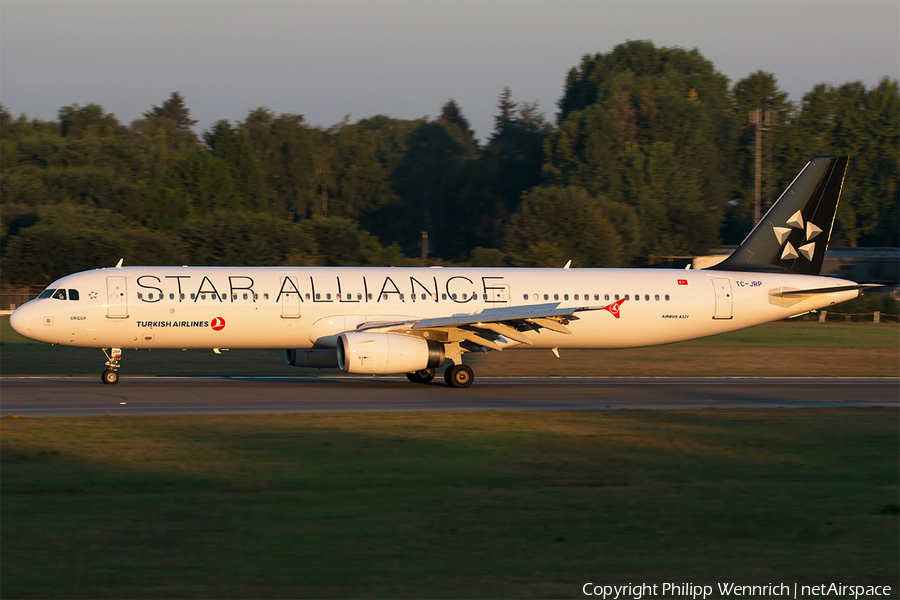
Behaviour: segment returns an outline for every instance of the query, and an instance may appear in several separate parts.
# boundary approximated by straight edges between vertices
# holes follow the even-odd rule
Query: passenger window
[[[170,293],[169,295],[169,299],[172,300],[174,300],[174,293]]]
[[[641,295],[637,294],[635,296],[635,301],[640,301],[640,296]],[[626,297],[627,299],[627,296]]]
[[[258,295],[257,293],[253,293],[253,299],[254,301],[258,300]]]
[[[527,293],[523,295],[523,300],[527,301],[528,299],[528,295]]]
[[[264,300],[268,300],[269,299],[269,295],[268,293],[264,293],[263,296]]]
[[[372,300],[373,298],[373,294],[369,293],[367,295],[367,300]]]
[[[185,294],[184,293],[180,293],[179,295],[179,299],[182,300],[186,299],[185,298]]]
[[[620,299],[620,297],[617,293],[616,295],[615,293],[614,298],[616,301]]]
[[[630,297],[627,293],[624,297],[625,301],[630,300]]]
[[[243,293],[243,300],[248,300],[248,295],[247,293]]]
[[[487,294],[483,294],[483,300],[487,300],[488,299],[488,295]]]
[[[467,300],[467,295],[465,292],[462,296],[463,301],[464,300]]]
[[[383,300],[387,300],[388,299],[388,295],[389,294],[385,293],[383,295]]]
[[[426,300],[426,294],[422,293],[421,295],[421,299],[424,300]]]
[[[539,296],[536,292],[533,296],[533,300],[536,301],[540,300],[539,299]]]
[[[416,294],[412,293],[414,294],[411,294],[411,299],[414,303],[415,302],[417,298]]]
[[[554,300],[559,300],[559,296],[558,294],[554,294]]]
[[[73,289],[69,289],[68,292],[69,300],[73,300],[75,301],[79,300],[79,294],[77,290]]]
[[[405,294],[401,293],[400,292],[399,297],[401,301],[404,300],[404,295]]]
[[[604,296],[604,300],[607,301],[609,301],[610,297],[609,298],[609,294],[605,294]]]
[[[660,297],[657,293],[655,296],[655,300],[658,301],[660,300]]]
[[[142,293],[139,292],[138,291],[137,296],[139,300],[143,299]]]
[[[38,299],[41,299],[48,298],[52,297],[56,290],[57,289],[45,289],[38,297]]]
[[[316,300],[320,300],[321,299],[321,295],[320,293],[316,293],[315,298]]]
[[[305,296],[308,301],[309,299],[310,301],[311,297],[310,293],[306,293]]]
[[[650,299],[650,298],[649,294],[646,294],[645,297],[645,301],[649,301]]]
[[[331,295],[332,294],[328,293],[326,295],[326,300],[331,300]]]
[[[569,295],[567,294],[564,295],[564,300],[568,301],[569,299]]]
[[[454,300],[458,299],[457,298],[457,294],[451,294],[451,298]]]
[[[548,294],[544,294],[544,300],[548,300],[549,298]]]
[[[197,299],[196,298],[194,293],[191,293],[190,295],[190,299],[193,300]]]
[[[206,300],[206,295],[204,292],[202,295],[201,293],[200,299],[202,300]]]
[[[670,300],[670,296],[668,295],[669,294],[665,295],[665,301],[669,301]]]
[[[444,293],[442,293],[441,296],[442,299],[445,300],[447,299],[447,295]]]
[[[363,294],[359,293],[357,295],[357,300],[361,300],[362,299],[362,295]]]

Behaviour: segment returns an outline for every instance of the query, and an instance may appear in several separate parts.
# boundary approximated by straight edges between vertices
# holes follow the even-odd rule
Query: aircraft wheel
[[[450,366],[443,375],[448,386],[456,388],[465,388],[471,386],[474,380],[474,375],[473,370],[467,365],[462,364]]]
[[[435,368],[428,368],[408,373],[407,374],[407,378],[414,383],[426,384],[431,382],[435,376]]]
[[[117,372],[112,370],[107,370],[102,373],[101,377],[102,383],[110,385],[115,384],[119,381],[119,376]]]

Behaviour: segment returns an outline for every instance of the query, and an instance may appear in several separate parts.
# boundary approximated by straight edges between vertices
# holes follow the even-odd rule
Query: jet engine
[[[284,356],[286,363],[291,366],[317,368],[338,367],[338,362],[336,350],[329,348],[327,349],[284,349]]]
[[[380,374],[408,373],[429,368],[436,368],[444,365],[445,353],[443,344],[421,338],[399,334],[383,333],[346,332],[339,335],[337,346],[337,358],[339,367],[344,371],[350,373]]]

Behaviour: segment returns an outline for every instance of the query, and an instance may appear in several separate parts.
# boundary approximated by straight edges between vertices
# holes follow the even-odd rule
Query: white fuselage
[[[363,323],[392,322],[475,313],[488,308],[559,303],[559,307],[604,307],[622,298],[618,318],[608,310],[583,311],[567,326],[571,334],[545,330],[524,333],[536,348],[626,348],[670,343],[718,334],[793,316],[857,297],[857,289],[815,295],[783,297],[769,293],[781,289],[808,289],[856,285],[849,281],[806,275],[712,271],[628,269],[403,268],[270,267],[131,267],[101,269],[65,276],[47,289],[67,290],[65,299],[50,297],[30,301],[15,311],[10,320],[15,331],[42,342],[81,347],[153,349],[204,348],[268,348],[293,349],[334,346],[337,334],[354,330]],[[77,290],[77,300],[71,300],[70,290]]]

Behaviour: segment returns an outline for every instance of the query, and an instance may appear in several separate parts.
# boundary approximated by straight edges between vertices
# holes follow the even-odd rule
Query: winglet
[[[123,264],[124,258],[120,258],[120,259],[115,266],[115,268],[120,269],[122,268]]]
[[[567,270],[570,268],[572,262],[571,258],[565,265],[563,268]]]

